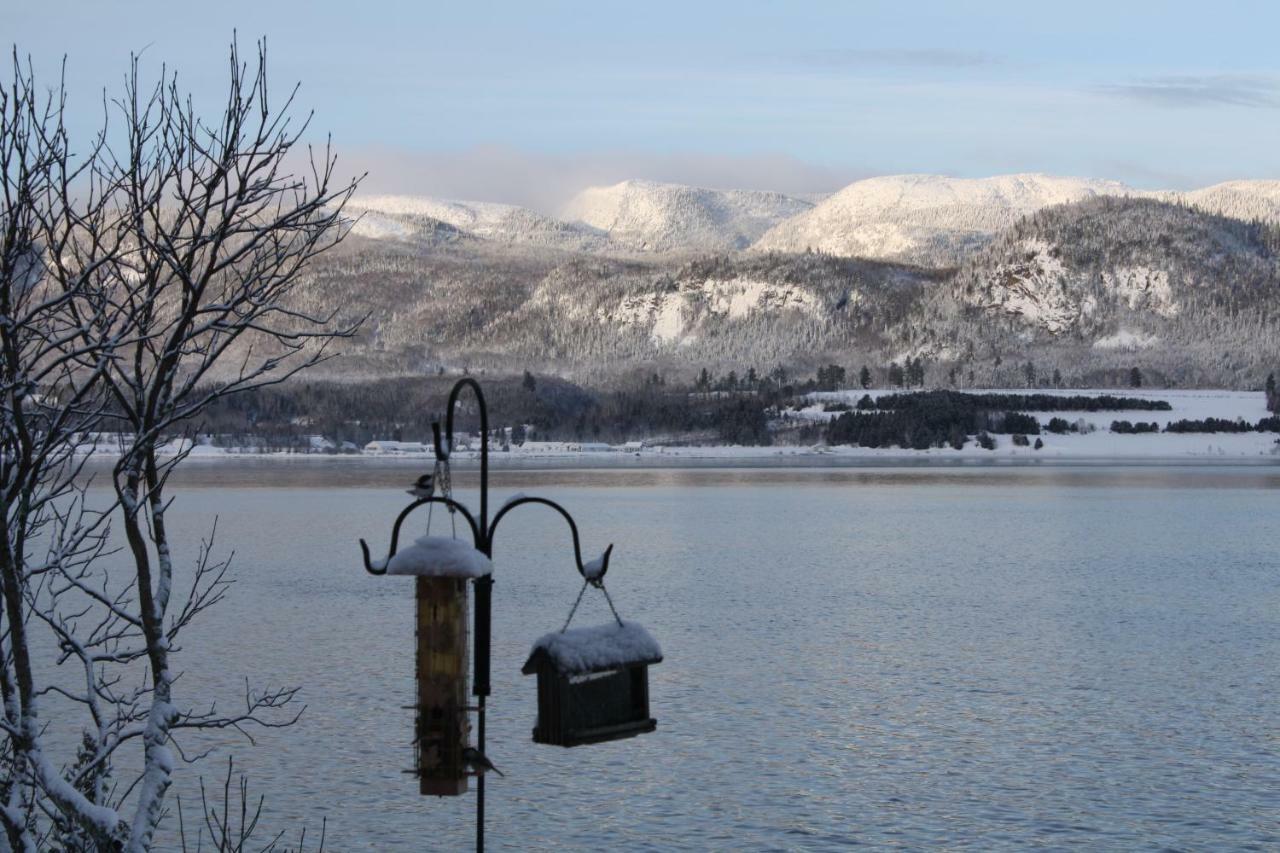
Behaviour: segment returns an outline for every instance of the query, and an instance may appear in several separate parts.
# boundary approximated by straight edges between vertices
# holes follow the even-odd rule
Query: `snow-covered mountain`
[[[1095,352],[1152,351],[1163,365],[1188,362],[1198,350],[1239,367],[1263,352],[1273,358],[1277,342],[1270,308],[1280,297],[1280,233],[1273,227],[1150,199],[1100,198],[1054,208],[1017,223],[967,260],[947,286],[934,291],[902,336],[935,358],[955,358],[984,345],[997,350],[1014,347],[1039,354],[1059,346],[1091,349]]]
[[[1209,212],[1246,220],[1260,220],[1275,224],[1280,222],[1280,180],[1239,180],[1227,182],[1188,192],[1167,194],[1178,200]]]
[[[1111,181],[1023,174],[977,179],[963,179],[932,175],[904,175],[874,178],[855,182],[809,210],[775,226],[758,240],[753,248],[769,251],[798,252],[813,250],[832,254],[925,263],[951,263],[1021,217],[1046,207],[1104,195],[1132,195],[1130,187]]]
[[[564,219],[581,223],[606,233],[616,245],[629,249],[662,252],[669,251],[721,251],[745,248],[778,223],[809,210],[813,206],[810,202],[773,192],[710,189],[630,179],[612,186],[592,187],[582,191],[569,202],[562,213]]]
[[[383,195],[379,196],[355,196],[347,203],[346,212],[359,217],[354,227],[355,234],[373,239],[393,239],[408,240],[428,236],[438,239],[442,231],[452,229],[458,233],[500,242],[547,246],[580,250],[599,250],[608,242],[602,233],[587,227],[566,223],[519,206],[497,203],[455,201],[413,196]]]
[[[1099,197],[1126,196],[1181,204],[1238,219],[1280,223],[1280,180],[1238,180],[1190,191],[1138,191],[1115,181],[1022,174],[968,180],[934,175],[901,175],[860,180],[817,202],[771,192],[720,190],[638,180],[585,189],[570,201],[558,219],[515,205],[391,195],[354,197],[347,209],[360,217],[354,233],[370,239],[438,243],[468,238],[596,253],[727,252],[746,248],[795,254],[811,250],[833,255],[895,261],[935,267],[954,267],[1021,218],[1045,208]]]
[[[1148,198],[1119,198],[1105,195],[1040,209],[999,232],[949,270],[817,253],[713,252],[690,256],[651,252],[541,251],[521,242],[473,236],[487,229],[478,211],[445,211],[470,232],[423,213],[392,211],[395,222],[434,221],[442,239],[435,241],[392,239],[351,241],[313,266],[306,311],[341,305],[371,317],[335,368],[350,376],[437,370],[439,365],[506,371],[532,369],[606,381],[630,371],[656,369],[694,374],[699,370],[811,370],[816,364],[873,365],[921,357],[941,371],[998,387],[1019,381],[1026,362],[1081,382],[1113,382],[1137,363],[1177,383],[1252,383],[1280,365],[1280,228]]]

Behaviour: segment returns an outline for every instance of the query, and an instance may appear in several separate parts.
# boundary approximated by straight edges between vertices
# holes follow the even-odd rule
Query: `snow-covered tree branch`
[[[215,556],[213,532],[196,542],[167,523],[172,472],[186,457],[179,439],[195,429],[202,411],[223,397],[278,382],[329,357],[329,345],[356,329],[299,309],[297,293],[306,265],[345,236],[342,208],[357,184],[335,181],[332,151],[312,152],[305,176],[289,170],[310,119],[295,121],[292,92],[280,103],[269,102],[265,43],[251,63],[232,45],[227,102],[214,122],[204,120],[167,70],[155,86],[145,86],[135,57],[122,94],[107,102],[102,133],[75,151],[65,129],[62,87],[43,97],[29,67],[13,57],[13,80],[0,95],[0,479],[4,505],[0,543],[0,686],[5,710],[0,725],[0,850],[151,850],[179,758],[193,761],[204,753],[181,744],[183,731],[290,725],[295,688],[245,686],[243,706],[228,712],[210,697],[179,695],[183,631],[227,593],[229,560]],[[103,507],[88,500],[85,448],[106,428],[125,436],[111,475],[113,499]],[[55,758],[40,705],[45,700],[83,715],[83,736],[75,753]],[[174,556],[186,547],[198,554],[189,582],[178,590]],[[118,555],[107,533],[113,523],[123,536]],[[117,762],[121,749],[140,749],[137,760]]]

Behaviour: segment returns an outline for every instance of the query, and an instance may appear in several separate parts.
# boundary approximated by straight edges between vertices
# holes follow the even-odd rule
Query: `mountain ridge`
[[[627,180],[613,185],[589,187],[580,192],[563,207],[562,218],[601,230],[618,244],[626,248],[658,252],[686,250],[719,251],[746,248],[772,226],[814,206],[809,202],[777,192],[740,190],[721,190],[678,184],[639,180]]]
[[[688,254],[735,251],[803,253],[809,251],[938,267],[954,267],[1020,218],[1052,206],[1105,196],[1155,199],[1243,219],[1280,223],[1280,181],[1263,179],[1233,180],[1190,191],[1140,190],[1116,181],[1025,173],[981,178],[955,178],[942,175],[905,174],[862,179],[816,201],[774,192],[714,189],[642,180],[586,188],[567,203],[558,217],[510,204],[389,195],[353,197],[348,210],[357,215],[355,232],[368,238],[434,242],[465,237],[604,254]]]
[[[1094,179],[1061,177],[1027,173],[970,179],[933,175],[894,175],[866,179],[848,185],[807,212],[776,225],[753,246],[755,250],[796,252],[812,250],[832,254],[918,262],[926,259],[945,266],[1023,216],[1047,207],[1102,195],[1124,195],[1138,192],[1121,183]]]

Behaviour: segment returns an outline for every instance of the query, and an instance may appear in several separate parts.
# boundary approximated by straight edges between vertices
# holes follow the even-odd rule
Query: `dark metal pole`
[[[474,378],[464,377],[455,384],[448,398],[444,441],[436,440],[437,459],[446,460],[452,451],[454,439],[454,414],[461,391],[465,388],[471,389],[477,401],[480,424],[480,508],[478,523],[471,522],[477,548],[492,560],[493,538],[498,522],[512,509],[523,504],[541,504],[555,510],[567,521],[571,532],[575,559],[579,573],[586,578],[577,526],[570,514],[558,504],[545,498],[523,497],[505,504],[498,512],[490,526],[488,513],[489,499],[488,462],[489,444],[489,425],[486,402],[479,384]],[[484,755],[486,743],[486,700],[490,693],[492,598],[493,576],[487,575],[474,581],[476,600],[474,616],[474,662],[473,693],[477,698],[477,749]],[[476,851],[480,853],[484,850],[485,790],[485,776],[482,772],[477,778],[476,819]],[[613,546],[609,544],[590,582],[599,584],[606,572]],[[395,548],[395,538],[407,509],[397,521],[393,534],[392,553]],[[470,523],[471,518],[464,508],[459,507]],[[366,552],[366,568],[370,564]]]
[[[476,824],[476,853],[483,853],[484,847],[485,776],[482,772],[478,777],[477,787]],[[478,710],[478,748],[483,755],[485,740],[485,696],[480,696]]]
[[[476,591],[473,694],[477,696],[477,749],[484,755],[486,731],[486,698],[490,690],[491,591],[493,582],[491,576],[475,580]],[[452,452],[454,437],[454,413],[462,388],[469,387],[477,400],[480,422],[480,522],[476,545],[486,556],[492,557],[492,548],[488,531],[488,436],[489,428],[486,403],[479,383],[471,377],[465,377],[456,383],[450,393],[447,406],[445,431],[448,448],[445,456]],[[482,772],[477,778],[476,821],[476,852],[484,853],[485,776]],[[441,455],[441,447],[436,447],[437,457]]]

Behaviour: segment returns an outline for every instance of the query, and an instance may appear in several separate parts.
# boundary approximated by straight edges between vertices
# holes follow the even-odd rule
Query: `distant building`
[[[566,453],[570,452],[570,444],[565,442],[541,441],[526,441],[519,446],[519,451],[523,453],[545,454],[550,453]]]
[[[365,453],[377,455],[393,455],[426,454],[434,452],[432,446],[419,442],[398,441],[383,439],[369,441],[363,448]]]
[[[591,452],[610,452],[615,449],[609,444],[598,442],[570,442],[548,441],[526,441],[518,447],[519,452],[539,454],[561,454]]]

